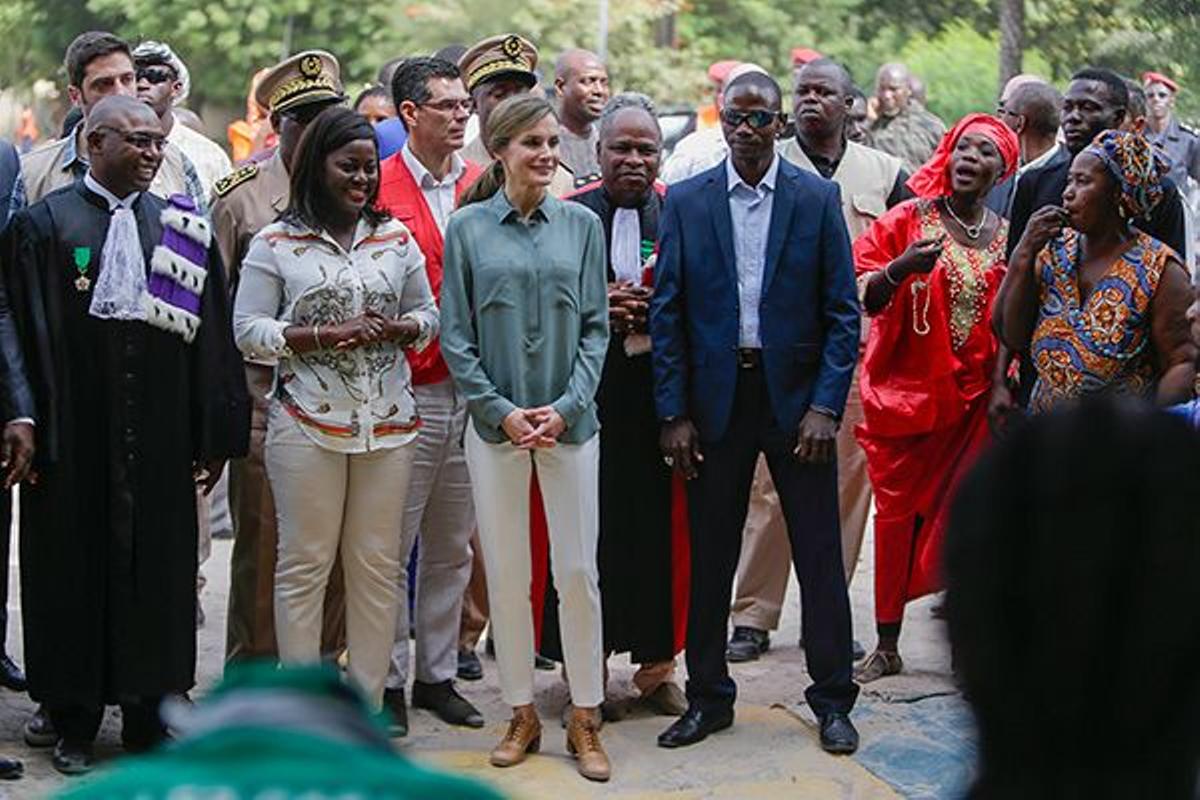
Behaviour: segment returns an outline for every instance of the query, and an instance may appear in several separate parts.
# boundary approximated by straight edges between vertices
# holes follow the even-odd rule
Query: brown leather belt
[[[747,370],[758,369],[761,365],[762,357],[762,353],[761,349],[753,348],[739,348],[737,351],[737,362],[738,368]]]

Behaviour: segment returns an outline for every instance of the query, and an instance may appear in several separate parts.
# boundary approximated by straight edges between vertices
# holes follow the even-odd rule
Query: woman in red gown
[[[903,669],[897,643],[906,602],[941,589],[940,554],[948,502],[955,483],[989,438],[988,405],[994,382],[1005,392],[1004,374],[997,375],[998,345],[991,328],[991,305],[1004,273],[1007,223],[983,205],[994,183],[1014,172],[1020,148],[1015,136],[999,119],[972,113],[947,133],[931,158],[907,183],[917,197],[890,210],[853,244],[862,304],[872,319],[860,383],[865,422],[856,431],[868,459],[868,471],[875,494],[875,600],[878,646],[859,668],[857,678],[864,683]]]

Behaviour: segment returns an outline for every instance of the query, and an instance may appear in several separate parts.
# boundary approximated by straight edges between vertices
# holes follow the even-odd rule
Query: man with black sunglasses
[[[686,650],[688,711],[657,739],[663,748],[691,745],[732,724],[736,689],[725,660],[726,621],[755,465],[764,454],[783,509],[800,586],[808,670],[814,681],[805,695],[820,724],[820,744],[831,753],[852,753],[859,737],[848,717],[858,691],[852,680],[850,609],[839,542],[836,437],[857,359],[860,323],[850,245],[837,185],[779,158],[775,142],[784,123],[781,89],[771,77],[754,71],[732,79],[725,88],[721,120],[730,155],[720,164],[670,188],[663,211],[650,320],[656,402],[664,462],[688,481],[692,565]]]
[[[846,69],[830,59],[820,57],[793,72],[793,115],[796,134],[779,144],[779,154],[800,168],[836,182],[841,190],[841,210],[852,238],[859,236],[888,209],[911,196],[905,185],[908,175],[898,158],[850,140],[847,133],[856,90]],[[769,645],[769,631],[777,629],[789,578],[789,548],[782,510],[764,460],[760,459],[755,473],[732,614],[734,630],[726,652],[730,662],[755,660]],[[866,457],[854,434],[854,427],[863,421],[857,369],[838,432],[837,448],[843,565],[848,585],[854,574],[873,497],[866,469]],[[866,655],[855,642],[855,658]],[[869,326],[863,323],[863,344]]]
[[[77,36],[67,48],[65,62],[68,83],[67,90],[73,106],[82,110],[82,117],[68,135],[34,149],[22,157],[21,166],[28,202],[32,204],[53,190],[73,184],[86,173],[88,165],[84,134],[88,113],[100,99],[110,95],[137,96],[137,80],[131,50],[125,41],[108,32],[90,31]],[[185,194],[203,208],[206,200],[205,193],[195,172],[180,149],[172,143],[163,152],[163,158],[149,191],[164,198],[174,194]]]
[[[205,201],[210,196],[215,182],[232,171],[232,163],[222,148],[202,134],[179,122],[174,109],[185,100],[190,89],[190,78],[185,64],[167,44],[153,41],[143,41],[133,52],[138,97],[151,106],[159,117],[168,140],[180,149],[193,167],[203,190]]]
[[[271,123],[279,138],[278,148],[265,160],[244,165],[215,183],[212,210],[215,240],[228,271],[231,294],[236,290],[239,270],[252,238],[287,209],[290,196],[289,164],[306,126],[324,109],[344,101],[339,65],[334,55],[317,50],[298,53],[273,68],[258,84],[255,100],[269,111]],[[275,507],[262,460],[266,429],[266,395],[272,387],[274,364],[246,361],[246,377],[254,404],[249,455],[230,463],[229,498],[234,534],[227,625],[226,659],[230,662],[277,657],[273,611],[275,557],[277,538]],[[344,639],[344,599],[340,566],[331,575],[325,607],[322,653],[335,654]]]

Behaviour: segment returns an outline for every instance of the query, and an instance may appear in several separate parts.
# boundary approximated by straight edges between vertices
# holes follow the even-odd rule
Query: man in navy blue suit
[[[783,509],[802,595],[802,622],[811,684],[805,695],[820,724],[821,745],[831,753],[852,753],[859,737],[848,717],[859,690],[852,680],[850,609],[841,561],[835,451],[835,438],[857,357],[860,324],[850,246],[837,185],[780,160],[774,148],[784,123],[779,85],[763,73],[746,73],[727,85],[721,119],[730,154],[720,165],[670,188],[662,215],[655,291],[650,312],[657,411],[662,424],[660,442],[665,462],[688,479],[691,528],[691,583],[686,652],[689,710],[657,739],[661,747],[684,747],[732,724],[736,687],[725,661],[726,620],[754,469],[760,453],[765,455]]]

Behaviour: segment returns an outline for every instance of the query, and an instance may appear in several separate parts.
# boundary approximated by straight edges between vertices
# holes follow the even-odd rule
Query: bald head
[[[87,117],[87,129],[89,133],[101,127],[114,127],[123,128],[125,124],[139,121],[152,120],[154,127],[161,131],[161,125],[153,109],[147,104],[136,98],[122,95],[111,95],[100,99],[92,108]]]
[[[580,133],[598,119],[610,97],[608,72],[605,65],[595,53],[583,49],[571,48],[560,54],[555,64],[555,91],[559,99],[564,123],[576,133]]]
[[[555,77],[566,77],[573,71],[590,67],[597,67],[604,68],[604,64],[596,53],[580,48],[570,48],[563,51],[558,57],[555,63]]]
[[[909,82],[912,76],[906,65],[898,62],[882,64],[877,73],[877,82],[886,77],[898,81]]]
[[[87,116],[86,141],[90,171],[95,179],[118,197],[125,197],[132,193],[148,190],[161,163],[166,143],[161,122],[151,107],[142,101],[127,96],[109,96],[97,101]]]
[[[898,63],[888,63],[879,68],[876,78],[876,97],[880,115],[887,117],[894,117],[904,112],[908,109],[912,91],[910,80],[911,74],[905,65]]]
[[[1018,120],[1019,128],[1018,133],[1027,132],[1037,137],[1052,140],[1057,134],[1060,123],[1062,96],[1052,85],[1035,79],[1023,83],[1015,88],[1003,106],[1005,121],[1012,127],[1010,120]]]
[[[1002,90],[999,102],[1002,108],[1013,95],[1016,89],[1024,85],[1032,83],[1044,83],[1043,79],[1033,74],[1027,73],[1023,73],[1014,76],[1008,80]]]
[[[923,106],[927,105],[927,87],[923,80],[915,74],[910,74],[909,83],[911,94],[911,100]]]
[[[841,94],[848,97],[852,95],[855,89],[853,78],[843,66],[832,59],[823,57],[807,63],[798,68],[794,74],[794,89],[807,79],[818,77],[826,79],[833,83],[839,90]]]
[[[823,58],[804,65],[795,72],[793,90],[793,115],[797,136],[803,144],[810,145],[815,141],[830,140],[840,141],[845,133],[846,118],[853,104],[855,88],[851,77],[845,68],[830,59]]]

